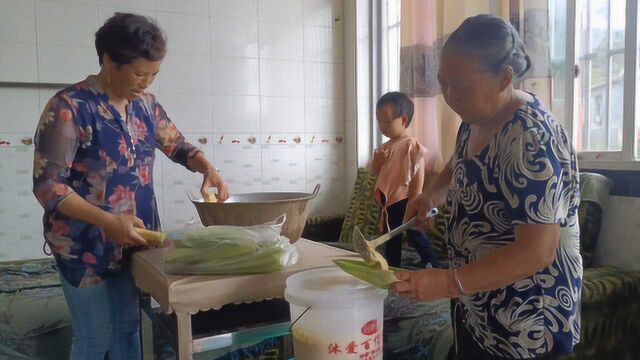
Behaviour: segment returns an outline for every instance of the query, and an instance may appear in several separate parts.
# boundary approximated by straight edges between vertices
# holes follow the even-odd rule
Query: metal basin
[[[240,194],[235,194],[223,203],[208,203],[201,199],[191,199],[199,215],[202,224],[206,226],[213,225],[230,225],[243,226],[260,224],[272,221],[282,214],[286,214],[286,221],[283,227],[282,234],[288,238],[293,243],[301,237],[308,215],[308,201],[314,198],[321,188],[318,183],[312,193],[292,192],[264,192]]]

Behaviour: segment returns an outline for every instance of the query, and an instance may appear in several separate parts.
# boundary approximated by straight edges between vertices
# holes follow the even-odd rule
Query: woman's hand
[[[402,297],[408,298],[421,301],[427,301],[445,298],[451,298],[459,296],[453,282],[453,276],[451,270],[435,269],[426,269],[418,271],[408,271],[396,272],[395,275],[400,281],[391,285],[391,290],[396,292]]]
[[[102,226],[109,238],[110,238],[118,244],[124,246],[147,246],[148,244],[135,230],[135,228],[144,228],[144,224],[142,220],[132,215],[115,215],[109,214],[104,222]]]
[[[413,217],[415,216],[417,218],[417,222],[415,227],[419,229],[424,229],[428,228],[433,225],[434,218],[427,218],[427,213],[434,207],[434,203],[428,193],[423,193],[409,200],[406,210],[404,220],[405,223]]]
[[[227,200],[230,196],[228,186],[222,177],[219,172],[215,171],[210,171],[204,174],[203,182],[200,191],[203,197],[206,198],[206,194],[209,192],[209,188],[214,187],[217,189],[217,193],[216,197],[218,201],[223,202]]]

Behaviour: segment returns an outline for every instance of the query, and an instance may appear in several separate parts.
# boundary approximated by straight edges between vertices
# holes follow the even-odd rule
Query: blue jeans
[[[66,301],[72,317],[73,336],[70,360],[104,360],[107,352],[109,360],[141,360],[140,329],[140,318],[138,292],[131,275],[128,269],[123,269],[113,276],[105,278],[100,284],[84,288],[78,288],[71,285],[60,275]]]

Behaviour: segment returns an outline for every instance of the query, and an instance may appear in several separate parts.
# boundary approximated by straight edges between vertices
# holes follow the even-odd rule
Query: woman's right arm
[[[78,144],[77,127],[75,119],[75,109],[70,99],[65,99],[63,95],[58,95],[49,101],[40,119],[35,136],[35,144],[33,178],[33,191],[40,204],[48,211],[56,210],[68,217],[86,222],[105,229],[108,236],[119,244],[145,244],[146,242],[133,230],[134,226],[144,227],[140,219],[133,216],[118,216],[111,214],[88,202],[78,195],[69,185],[68,177],[74,161]]]
[[[147,245],[147,243],[139,234],[135,232],[135,228],[144,228],[144,222],[135,216],[131,215],[114,215],[103,210],[96,206],[92,205],[74,192],[67,196],[58,204],[57,209],[59,212],[69,217],[89,223],[105,230],[107,236],[121,245],[129,245],[133,246],[140,245]]]

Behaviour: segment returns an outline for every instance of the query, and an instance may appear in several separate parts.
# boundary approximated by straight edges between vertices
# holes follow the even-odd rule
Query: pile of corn
[[[211,226],[185,232],[180,240],[174,240],[165,258],[165,272],[176,274],[221,275],[267,273],[282,270],[285,266],[296,262],[298,254],[296,248],[290,244],[288,239],[280,234],[281,225],[265,224],[246,227],[226,226]]]

